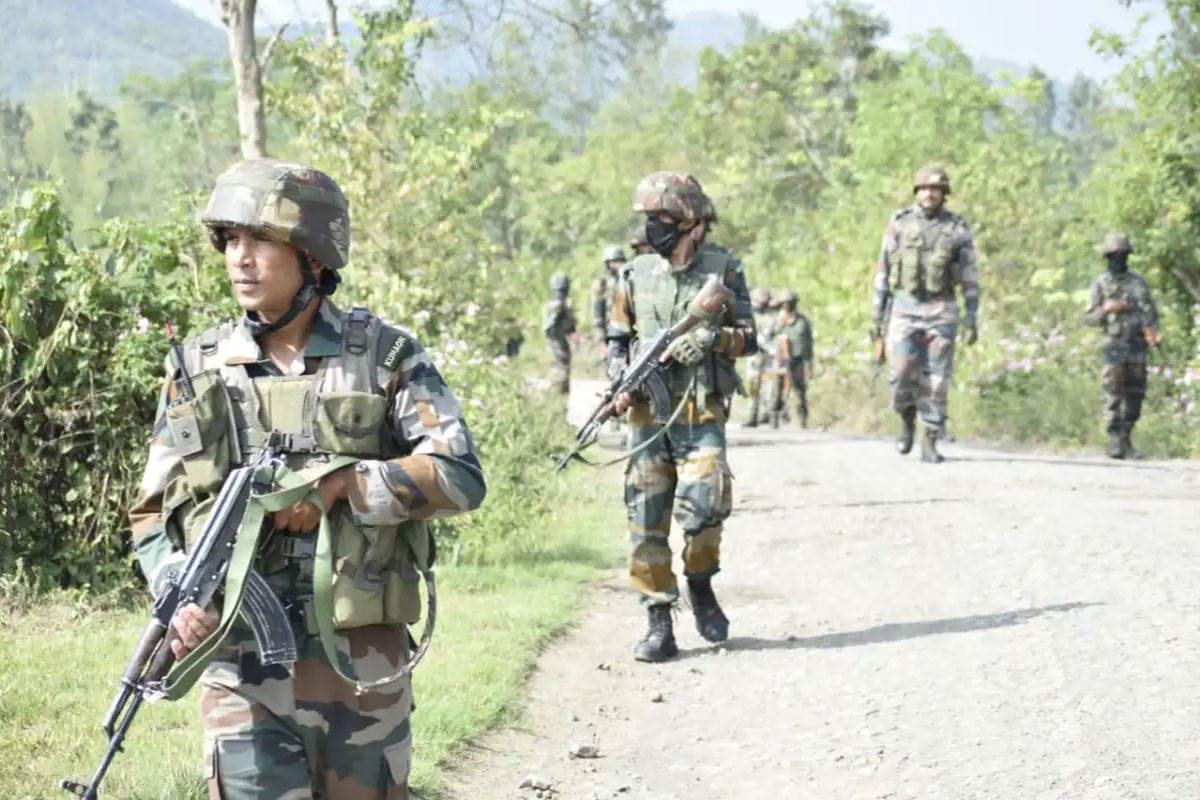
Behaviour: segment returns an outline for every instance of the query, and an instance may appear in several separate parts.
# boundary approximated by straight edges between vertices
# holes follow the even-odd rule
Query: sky
[[[905,50],[910,37],[938,27],[943,28],[974,58],[984,57],[1037,65],[1052,77],[1068,80],[1080,72],[1100,79],[1116,72],[1117,64],[1098,55],[1087,44],[1094,27],[1113,32],[1130,33],[1138,17],[1160,5],[1152,0],[1136,0],[1128,10],[1117,0],[867,0],[867,4],[890,20],[893,29],[884,46]],[[665,0],[668,13],[674,17],[696,11],[751,12],[770,27],[786,27],[806,12],[812,0]],[[259,0],[258,20],[261,25],[270,25],[298,17],[323,18],[324,0]],[[215,21],[217,0],[173,0]],[[1161,28],[1161,15],[1149,29],[1151,33]],[[360,4],[361,0],[338,3],[343,7]]]
[[[933,28],[944,28],[972,58],[985,57],[1036,65],[1054,78],[1069,79],[1079,72],[1098,78],[1107,77],[1118,70],[1117,64],[1096,54],[1087,44],[1093,28],[1125,34],[1131,31],[1139,15],[1155,9],[1159,3],[1139,0],[1128,10],[1116,0],[868,0],[867,4],[891,21],[892,33],[884,43],[888,48],[905,49],[909,38]],[[770,27],[785,27],[804,14],[811,3],[793,0],[665,0],[669,15],[676,16],[695,11],[750,11]]]

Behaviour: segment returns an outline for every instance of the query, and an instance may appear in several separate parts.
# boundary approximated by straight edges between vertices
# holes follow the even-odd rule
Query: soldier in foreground
[[[592,285],[592,319],[594,336],[597,343],[603,346],[606,342],[608,325],[617,286],[621,279],[621,273],[626,261],[623,250],[617,245],[606,247],[603,254],[603,269]]]
[[[314,484],[332,527],[330,555],[317,553],[315,532],[324,515],[307,499],[274,513],[269,538],[254,562],[292,618],[299,658],[292,667],[264,665],[251,632],[234,624],[202,676],[206,767],[210,796],[236,800],[306,797],[405,799],[412,750],[410,678],[390,679],[410,658],[408,627],[421,616],[417,568],[426,568],[430,535],[425,520],[469,511],[481,504],[485,491],[482,470],[457,400],[413,334],[386,324],[362,307],[343,312],[330,302],[349,250],[349,203],[332,178],[305,165],[265,158],[242,162],[219,177],[203,216],[243,314],[188,341],[182,350],[186,374],[170,362],[138,500],[130,512],[134,549],[151,588],[159,589],[193,540],[229,472],[265,451],[281,455],[293,472],[318,475],[344,455],[355,459],[351,465],[327,472]],[[180,660],[217,630],[218,615],[193,603],[175,616],[172,650]],[[358,696],[350,679],[387,682]],[[323,557],[338,565],[331,576],[314,570]]]
[[[972,345],[977,339],[977,320],[980,293],[973,241],[966,220],[943,207],[951,185],[945,169],[925,166],[917,172],[913,187],[917,202],[894,213],[884,234],[874,285],[872,337],[887,335],[891,355],[889,380],[892,390],[891,406],[902,422],[896,445],[899,453],[908,454],[913,446],[917,416],[924,427],[920,454],[924,462],[938,463],[944,460],[935,447],[947,420],[947,403],[959,317],[956,288],[961,288],[965,313],[965,344]],[[890,324],[886,318],[890,300]]]
[[[570,282],[569,277],[562,273],[557,273],[550,278],[551,299],[547,301],[543,311],[542,326],[554,364],[552,371],[552,384],[554,389],[564,395],[569,393],[571,358],[570,339],[576,332],[576,319],[569,298]]]
[[[633,209],[646,215],[645,233],[654,253],[638,256],[630,265],[629,277],[618,289],[608,334],[610,375],[620,373],[633,338],[647,341],[685,316],[688,305],[710,277],[720,281],[734,293],[734,308],[727,309],[720,325],[700,326],[673,342],[669,352],[671,403],[680,413],[672,425],[655,424],[649,399],[624,395],[616,398],[618,413],[628,408],[629,446],[634,450],[626,474],[625,496],[631,545],[630,576],[648,613],[648,631],[634,648],[637,661],[660,662],[678,654],[670,610],[680,597],[668,539],[672,512],[684,536],[683,565],[697,630],[706,641],[719,642],[728,637],[728,621],[715,596],[711,580],[718,571],[722,524],[731,512],[732,476],[726,458],[727,401],[739,385],[733,359],[756,352],[756,340],[749,292],[740,261],[728,251],[705,242],[718,215],[696,178],[682,172],[657,172],[643,178],[635,189]]]
[[[1140,457],[1131,442],[1131,431],[1139,419],[1146,388],[1146,369],[1148,346],[1162,347],[1158,329],[1158,314],[1147,283],[1141,276],[1128,268],[1128,259],[1133,249],[1125,233],[1108,233],[1103,240],[1099,251],[1107,262],[1107,270],[1092,283],[1085,317],[1086,323],[1100,327],[1106,337],[1101,376],[1103,407],[1109,439],[1109,457],[1119,459]]]
[[[801,427],[807,427],[808,413],[807,384],[812,375],[813,363],[813,334],[811,324],[807,316],[797,310],[798,298],[794,290],[785,290],[780,299],[780,307],[773,332],[776,343],[777,360],[781,369],[786,370],[785,381],[790,393],[795,395],[797,414]],[[785,408],[789,397],[783,396],[778,400]]]
[[[770,293],[767,289],[757,288],[751,292],[751,305],[757,336],[757,351],[747,359],[747,390],[750,406],[748,419],[742,427],[751,428],[757,427],[760,421],[760,400],[763,395],[763,385],[771,380],[767,373],[774,368],[774,349],[772,341],[772,331],[774,315],[770,308]],[[764,417],[770,416],[772,408],[762,409]],[[768,398],[772,395],[767,391]]]

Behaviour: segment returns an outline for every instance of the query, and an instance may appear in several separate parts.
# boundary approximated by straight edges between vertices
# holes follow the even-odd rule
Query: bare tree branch
[[[262,75],[266,73],[273,50],[282,37],[289,24],[284,22],[278,29],[274,35],[264,48],[263,52],[259,60],[259,70]]]

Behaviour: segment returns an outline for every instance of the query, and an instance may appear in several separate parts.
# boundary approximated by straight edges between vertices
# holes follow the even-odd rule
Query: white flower
[[[474,317],[481,310],[481,306],[477,303],[471,302],[466,308],[466,315],[469,317]]]

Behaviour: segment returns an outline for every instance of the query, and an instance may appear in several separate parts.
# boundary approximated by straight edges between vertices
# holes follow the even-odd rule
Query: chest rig
[[[725,251],[710,245],[702,245],[688,267],[681,271],[673,271],[668,261],[657,254],[645,254],[637,257],[631,264],[632,302],[638,337],[641,341],[649,341],[662,330],[667,329],[686,316],[689,303],[695,298],[710,276],[715,276],[724,284],[732,260]],[[697,406],[703,408],[711,394],[723,401],[740,387],[732,360],[709,350],[695,372]],[[674,364],[670,374],[672,395],[678,399],[688,390],[689,371]]]
[[[894,256],[891,288],[906,292],[921,300],[952,292],[954,287],[953,267],[955,252],[953,231],[954,219],[946,213],[942,213],[929,220],[920,211],[910,211],[902,216],[898,223],[898,248]]]
[[[1118,276],[1107,270],[1098,280],[1101,304],[1111,300],[1121,300],[1129,303],[1129,310],[1125,312],[1111,312],[1106,314],[1102,327],[1103,332],[1112,339],[1130,341],[1144,340],[1142,329],[1142,302],[1143,296],[1141,283],[1133,273],[1127,271]]]
[[[314,375],[251,376],[245,335],[233,321],[210,330],[185,346],[185,360],[192,374],[196,400],[168,410],[168,421],[193,495],[215,494],[232,467],[245,464],[266,450],[283,456],[292,472],[316,471],[339,457],[387,459],[405,455],[387,428],[387,402],[379,382],[380,367],[382,323],[362,307],[341,314],[341,341],[337,355],[323,356]],[[433,563],[433,545],[426,522],[411,522],[382,526],[358,525],[346,500],[336,502],[328,511],[333,566],[331,584],[334,628],[345,629],[374,624],[411,624],[420,618],[419,570],[426,571]],[[315,535],[278,537],[288,547],[265,551],[305,562],[309,575],[316,548]],[[185,527],[188,540],[202,526],[203,516],[197,512]],[[391,346],[402,347],[406,340],[402,333]]]

